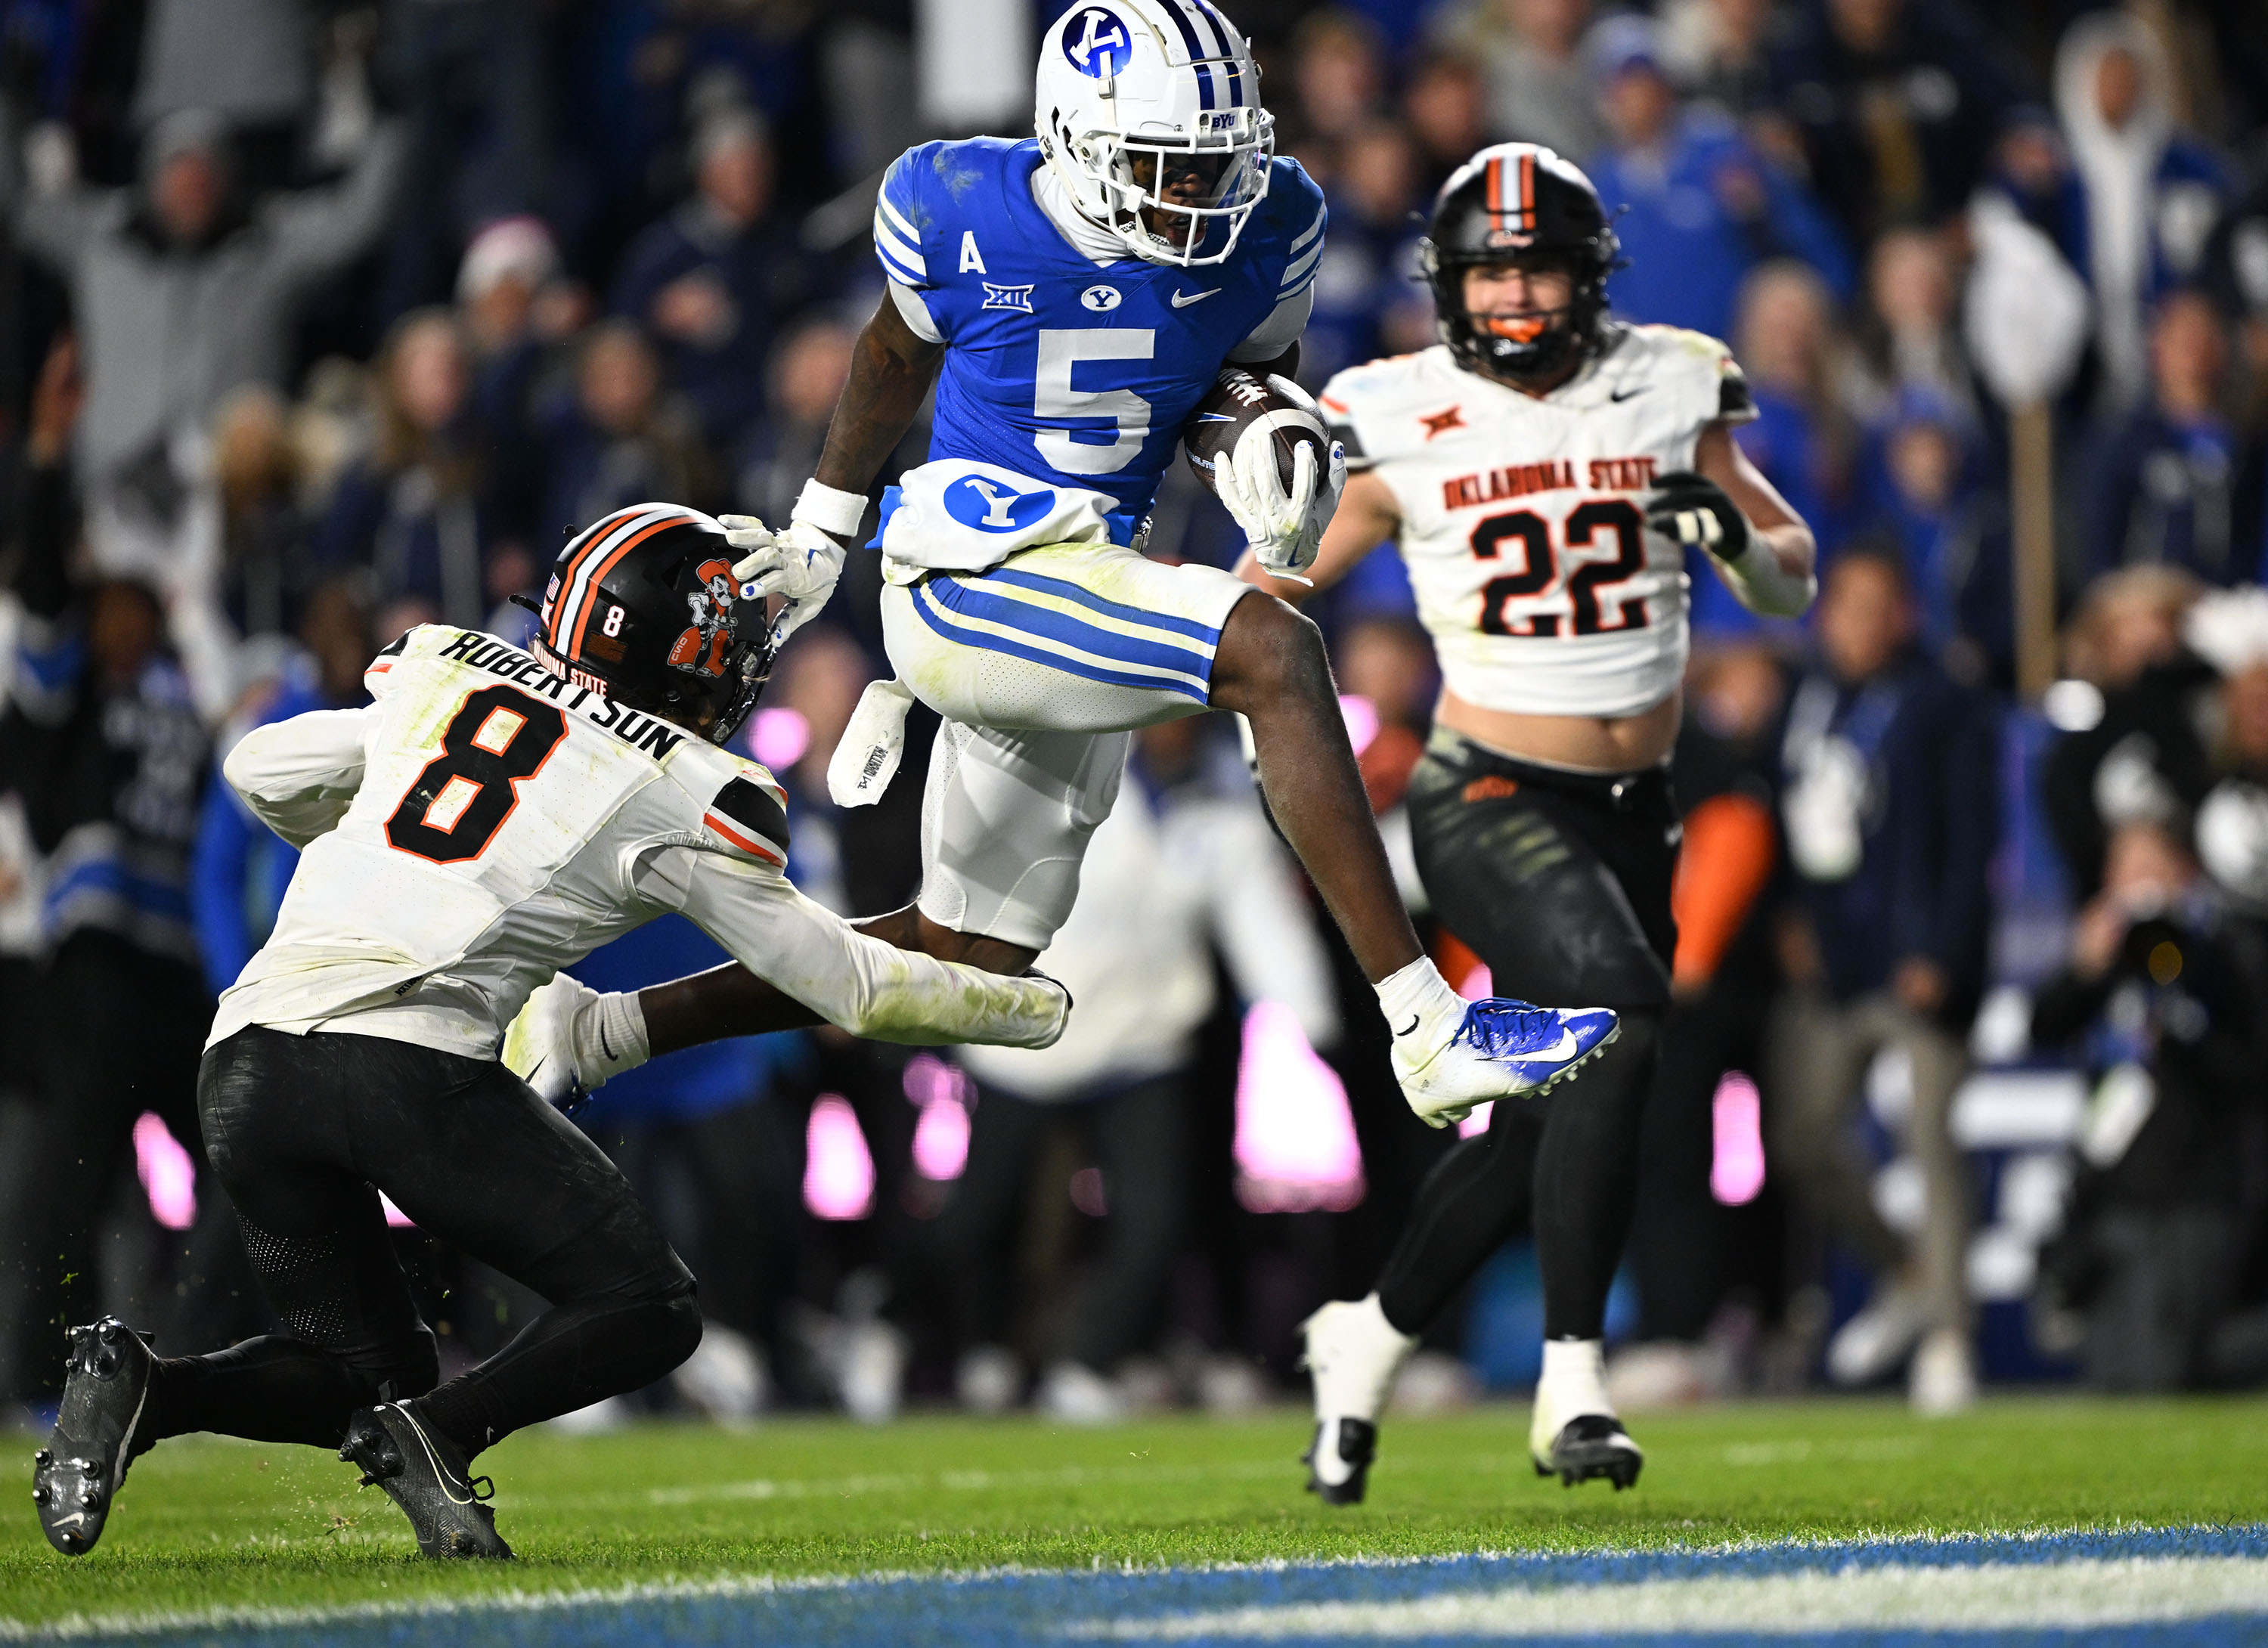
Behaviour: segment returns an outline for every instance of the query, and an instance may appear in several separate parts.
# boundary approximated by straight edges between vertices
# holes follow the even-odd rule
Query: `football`
[[[1216,470],[1246,438],[1272,442],[1278,475],[1287,489],[1294,482],[1296,450],[1303,443],[1314,446],[1317,481],[1328,475],[1331,439],[1315,401],[1294,382],[1278,374],[1263,378],[1233,366],[1223,369],[1183,428],[1183,445],[1189,466],[1208,489],[1218,495]]]

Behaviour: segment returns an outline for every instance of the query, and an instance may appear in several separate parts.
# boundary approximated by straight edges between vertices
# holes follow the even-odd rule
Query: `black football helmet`
[[[1528,143],[1505,143],[1483,149],[1450,177],[1439,194],[1419,254],[1421,269],[1433,290],[1440,333],[1462,367],[1516,381],[1546,379],[1599,344],[1606,307],[1605,280],[1618,265],[1620,245],[1593,184],[1579,168],[1548,148]],[[1473,315],[1464,306],[1463,274],[1468,268],[1530,261],[1567,266],[1575,280],[1566,311],[1512,315]]]
[[[547,668],[622,704],[674,720],[713,743],[726,743],[753,710],[771,667],[776,644],[762,599],[743,600],[731,569],[738,557],[716,519],[682,506],[655,503],[617,510],[578,533],[559,555],[538,611],[541,622],[529,650]]]

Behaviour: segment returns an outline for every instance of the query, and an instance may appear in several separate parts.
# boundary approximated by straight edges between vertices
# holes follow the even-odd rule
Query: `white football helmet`
[[[1221,262],[1231,254],[1247,219],[1268,191],[1274,122],[1258,101],[1258,72],[1248,43],[1208,0],[1079,0],[1045,31],[1037,74],[1035,127],[1042,154],[1083,216],[1118,237],[1134,255],[1152,262],[1186,267]]]

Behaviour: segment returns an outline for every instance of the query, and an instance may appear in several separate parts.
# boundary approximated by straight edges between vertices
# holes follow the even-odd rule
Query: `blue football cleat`
[[[1609,1009],[1546,1009],[1504,997],[1470,1003],[1454,1033],[1425,1059],[1398,1040],[1394,1052],[1397,1077],[1412,1110],[1431,1125],[1441,1127],[1461,1120],[1478,1105],[1500,1098],[1545,1092],[1576,1071],[1620,1034],[1617,1015]]]

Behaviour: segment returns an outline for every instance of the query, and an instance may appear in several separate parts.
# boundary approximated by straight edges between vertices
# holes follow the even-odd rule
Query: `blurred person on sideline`
[[[2095,341],[2104,374],[2100,400],[2110,408],[2129,408],[2149,397],[2153,375],[2152,315],[2161,298],[2196,278],[2228,183],[2225,167],[2209,149],[2174,129],[2170,67],[2156,29],[2136,15],[2105,9],[2073,21],[2057,48],[2054,95],[2074,173],[2063,191],[2058,239],[2071,262],[2088,279],[2095,301]]]
[[[1856,342],[1872,394],[1888,401],[1905,390],[1919,390],[1939,397],[1972,416],[1976,414],[1976,390],[1959,329],[1960,275],[1945,231],[1913,226],[1889,229],[1876,240],[1867,259],[1866,304],[1858,325]]]
[[[2250,457],[2225,409],[2228,352],[2223,322],[2211,300],[2198,291],[2176,291],[2160,302],[2149,334],[2150,393],[2147,401],[2101,431],[2088,459],[2082,519],[2087,573],[2091,578],[2123,566],[2161,564],[2182,568],[2210,584],[2223,585],[2258,581],[2264,568],[2259,489],[2238,486]]]
[[[1816,532],[1823,551],[1830,555],[1845,531],[1852,439],[1842,403],[1840,352],[1832,298],[1818,274],[1804,264],[1780,259],[1753,270],[1742,285],[1733,345],[1749,382],[1756,416],[1734,431],[1742,452]],[[1756,629],[1759,620],[1711,578],[1691,577],[1701,569],[1689,554],[1694,623],[1698,628],[1720,632]]]
[[[668,390],[684,398],[699,419],[703,438],[720,450],[729,450],[762,413],[765,364],[781,326],[822,293],[821,273],[801,246],[793,224],[773,215],[773,159],[769,131],[760,114],[742,103],[711,114],[695,133],[689,153],[696,189],[681,206],[644,231],[623,254],[608,303],[613,313],[635,320],[657,343]]]
[[[1683,108],[1664,70],[1655,27],[1643,17],[1616,14],[1593,28],[1585,49],[1613,137],[1587,166],[1616,219],[1627,262],[1609,281],[1609,294],[1617,311],[1635,321],[1675,325],[1717,337],[1731,335],[1740,286],[1751,268],[1773,258],[1793,258],[1812,267],[1838,299],[1848,297],[1855,283],[1852,262],[1837,228],[1802,187],[1758,156],[1728,118],[1713,109]]]
[[[1769,54],[1776,20],[1772,0],[1667,0],[1659,11],[1664,65],[1681,92],[1745,125],[1764,123],[1756,117],[1769,116],[1775,126],[1786,124],[1772,101]],[[1801,162],[1803,157],[1790,131],[1770,152],[1775,160]]]
[[[1819,1222],[1853,1250],[1875,1279],[1871,1300],[1830,1343],[1827,1371],[1838,1385],[1866,1385],[1911,1362],[1910,1398],[1922,1413],[1952,1412],[1974,1402],[1976,1379],[1964,1267],[1971,1218],[1968,1169],[1949,1133],[1950,1101],[1968,1063],[1964,1034],[1983,991],[1990,912],[1988,868],[1997,837],[1997,723],[1986,699],[1955,684],[1917,644],[1920,620],[1908,576],[1896,555],[1861,546],[1830,562],[1815,619],[1818,657],[1795,686],[1780,733],[1780,815],[1794,879],[1794,901],[1780,949],[1789,983],[1769,1032],[1771,1161]],[[1869,1064],[1885,1047],[1903,1050],[1911,1075],[1904,1143],[1919,1164],[1926,1186],[1925,1218],[1911,1246],[1881,1219],[1852,1128]]]
[[[1285,118],[1292,141],[1303,147],[1318,140],[1331,144],[1342,143],[1381,113],[1386,92],[1385,71],[1390,60],[1386,40],[1376,24],[1362,13],[1336,7],[1323,7],[1307,13],[1293,28],[1289,40],[1295,99]]]
[[[2184,644],[2183,624],[2205,590],[2194,577],[2176,568],[2146,564],[2107,574],[2088,585],[2065,633],[2065,666],[2071,681],[2059,696],[2062,736],[2050,751],[2041,776],[2044,814],[2079,900],[2089,900],[2101,889],[2108,838],[2118,828],[2137,822],[2176,828],[2210,785],[2210,763],[2201,728],[2213,721],[2218,673]]]
[[[2043,1048],[2080,1043],[2093,1087],[2077,1138],[2076,1173],[2061,1234],[2044,1250],[2034,1309],[2035,1331],[2051,1350],[2076,1354],[2089,1385],[2115,1392],[2164,1392],[2222,1383],[2233,1357],[2215,1340],[2242,1281],[2257,1123],[2268,1095],[2268,948],[2260,928],[2233,920],[2179,834],[2156,823],[2132,822],[2111,835],[2102,887],[2078,916],[2068,967],[2041,987],[2032,1007],[2031,1040]],[[2243,1371],[2255,1379],[2268,1370],[2255,1344]]]
[[[190,905],[207,982],[216,996],[229,988],[268,937],[300,855],[258,820],[229,784],[208,780],[191,862]],[[370,702],[364,675],[377,648],[367,612],[351,578],[335,578],[316,588],[306,600],[295,649],[269,655],[273,661],[260,679],[254,680],[214,739],[215,774],[236,742],[254,728],[312,710],[355,709]],[[247,647],[242,660],[256,667],[262,649]]]
[[[1337,169],[1329,193],[1334,224],[1316,273],[1314,309],[1302,342],[1300,377],[1304,383],[1318,386],[1338,370],[1383,353],[1386,326],[1394,312],[1418,302],[1414,282],[1420,180],[1417,151],[1406,132],[1394,122],[1375,120],[1351,131],[1340,144]]]
[[[2195,840],[2205,867],[2224,894],[2249,920],[2268,920],[2268,592],[2255,587],[2207,597],[2189,614],[2185,632],[2191,650],[2205,658],[2222,676],[2209,750],[2212,785],[2197,809]]]
[[[14,588],[23,615],[11,664],[11,701],[0,722],[0,784],[21,796],[31,839],[45,866],[41,1033],[37,1046],[19,1052],[41,1063],[40,1107],[26,1151],[40,1166],[20,1205],[13,1244],[25,1291],[10,1334],[15,1396],[33,1401],[59,1388],[65,1326],[97,1314],[105,1266],[95,1247],[97,1226],[117,1174],[133,1158],[133,1129],[142,1112],[155,1112],[198,1165],[205,1161],[195,1099],[197,1062],[212,1013],[189,909],[190,857],[210,747],[182,671],[165,649],[163,606],[148,585],[112,576],[82,586],[69,570],[79,541],[79,507],[66,459],[82,401],[68,343],[53,349],[33,391]],[[232,1244],[225,1200],[203,1172],[198,1175],[200,1237]],[[195,1325],[175,1321],[202,1304],[200,1275],[180,1276],[183,1303],[161,1325],[167,1338]],[[222,1249],[196,1240],[197,1263],[221,1262]]]
[[[767,520],[786,518],[824,443],[827,429],[850,372],[857,330],[835,319],[814,319],[793,327],[782,338],[769,366],[765,416],[752,428],[740,451],[735,489],[738,505],[747,513]]]
[[[1423,196],[1428,199],[1475,151],[1485,144],[1488,136],[1488,105],[1484,77],[1473,60],[1453,52],[1434,49],[1422,53],[1407,71],[1402,93],[1401,123],[1418,147],[1423,172]]]
[[[284,383],[299,306],[313,290],[354,262],[379,235],[392,199],[401,153],[399,132],[382,128],[347,178],[323,188],[247,199],[232,179],[228,134],[216,116],[188,109],[162,119],[144,139],[141,180],[132,189],[98,189],[73,180],[44,194],[23,191],[11,144],[0,144],[0,207],[25,252],[53,269],[70,290],[85,352],[86,406],[71,451],[85,511],[90,545],[101,566],[165,579],[190,490],[201,477],[203,436],[225,395],[241,385]]]
[[[1486,89],[1488,135],[1492,138],[1533,142],[1557,151],[1578,164],[1585,164],[1609,136],[1582,56],[1581,41],[1591,14],[1590,0],[1456,0],[1436,13],[1429,27],[1433,41],[1471,59],[1481,67]]]
[[[564,391],[540,416],[546,451],[546,476],[534,532],[545,543],[572,522],[588,519],[646,499],[680,500],[698,508],[718,501],[717,467],[685,403],[666,394],[654,349],[635,321],[617,319],[593,327],[581,341],[571,395]]]
[[[497,511],[507,530],[524,533],[536,513],[542,476],[541,455],[533,429],[534,403],[565,341],[581,327],[585,305],[580,289],[561,279],[556,248],[548,228],[537,218],[525,216],[504,218],[483,228],[467,246],[456,283],[456,309],[470,364],[469,411],[488,460]]]
[[[1821,0],[1795,12],[1792,30],[1772,54],[1772,102],[1786,111],[1800,136],[1816,197],[1838,217],[1853,244],[1867,245],[1881,230],[1900,222],[1939,222],[1966,204],[2004,120],[2024,95],[2021,70],[1974,11],[1948,0]]]
[[[1901,393],[1867,438],[1859,464],[1859,511],[1867,530],[1896,545],[1918,605],[1920,644],[1958,679],[1971,685],[2013,682],[2014,645],[2008,511],[2005,491],[1984,483],[1984,454],[1973,423],[1956,402],[1919,386]]]
[[[1290,858],[1274,835],[1233,754],[1191,717],[1142,729],[1116,804],[1088,847],[1074,910],[1042,957],[1079,1003],[1072,1030],[1041,1056],[999,1057],[971,1047],[958,1056],[978,1085],[966,1165],[932,1230],[929,1258],[954,1291],[963,1400],[982,1409],[1016,1387],[1012,1339],[1017,1239],[1041,1150],[1059,1128],[1072,1129],[1100,1173],[1103,1250],[1083,1271],[1040,1347],[1036,1407],[1067,1424],[1113,1423],[1127,1415],[1127,1396],[1113,1376],[1125,1357],[1152,1343],[1181,1239],[1185,1199],[1181,1083],[1196,1032],[1215,1006],[1212,946],[1218,946],[1241,999],[1288,1005],[1310,1046],[1330,1048],[1340,1031],[1326,960]]]
[[[213,437],[213,481],[219,494],[221,541],[217,596],[235,632],[243,636],[288,635],[297,627],[316,578],[312,543],[313,526],[305,503],[300,455],[291,435],[289,409],[273,389],[254,384],[231,393],[216,416]]]
[[[491,479],[470,408],[470,364],[461,332],[452,311],[431,307],[406,315],[393,327],[373,365],[376,431],[370,450],[340,475],[317,538],[317,553],[324,577],[357,571],[366,578],[374,610],[405,598],[424,603],[445,622],[480,628],[490,605],[488,559],[495,530],[495,509],[489,489]]]
[[[1778,724],[1788,686],[1779,655],[1755,636],[1698,636],[1687,675],[1690,713],[1681,728],[1671,769],[1684,818],[1671,903],[1678,931],[1672,964],[1672,1004],[1642,1126],[1630,1262],[1640,1303],[1636,1340],[1609,1362],[1609,1385],[1617,1404],[1634,1410],[1734,1394],[1748,1372],[1736,1360],[1746,1346],[1716,1343],[1713,1332],[1735,1269],[1733,1217],[1713,1195],[1712,1171],[1719,1151],[1714,1100],[1727,1072],[1763,1070],[1766,1027],[1780,980],[1771,935],[1775,887],[1785,879],[1771,736]]]

